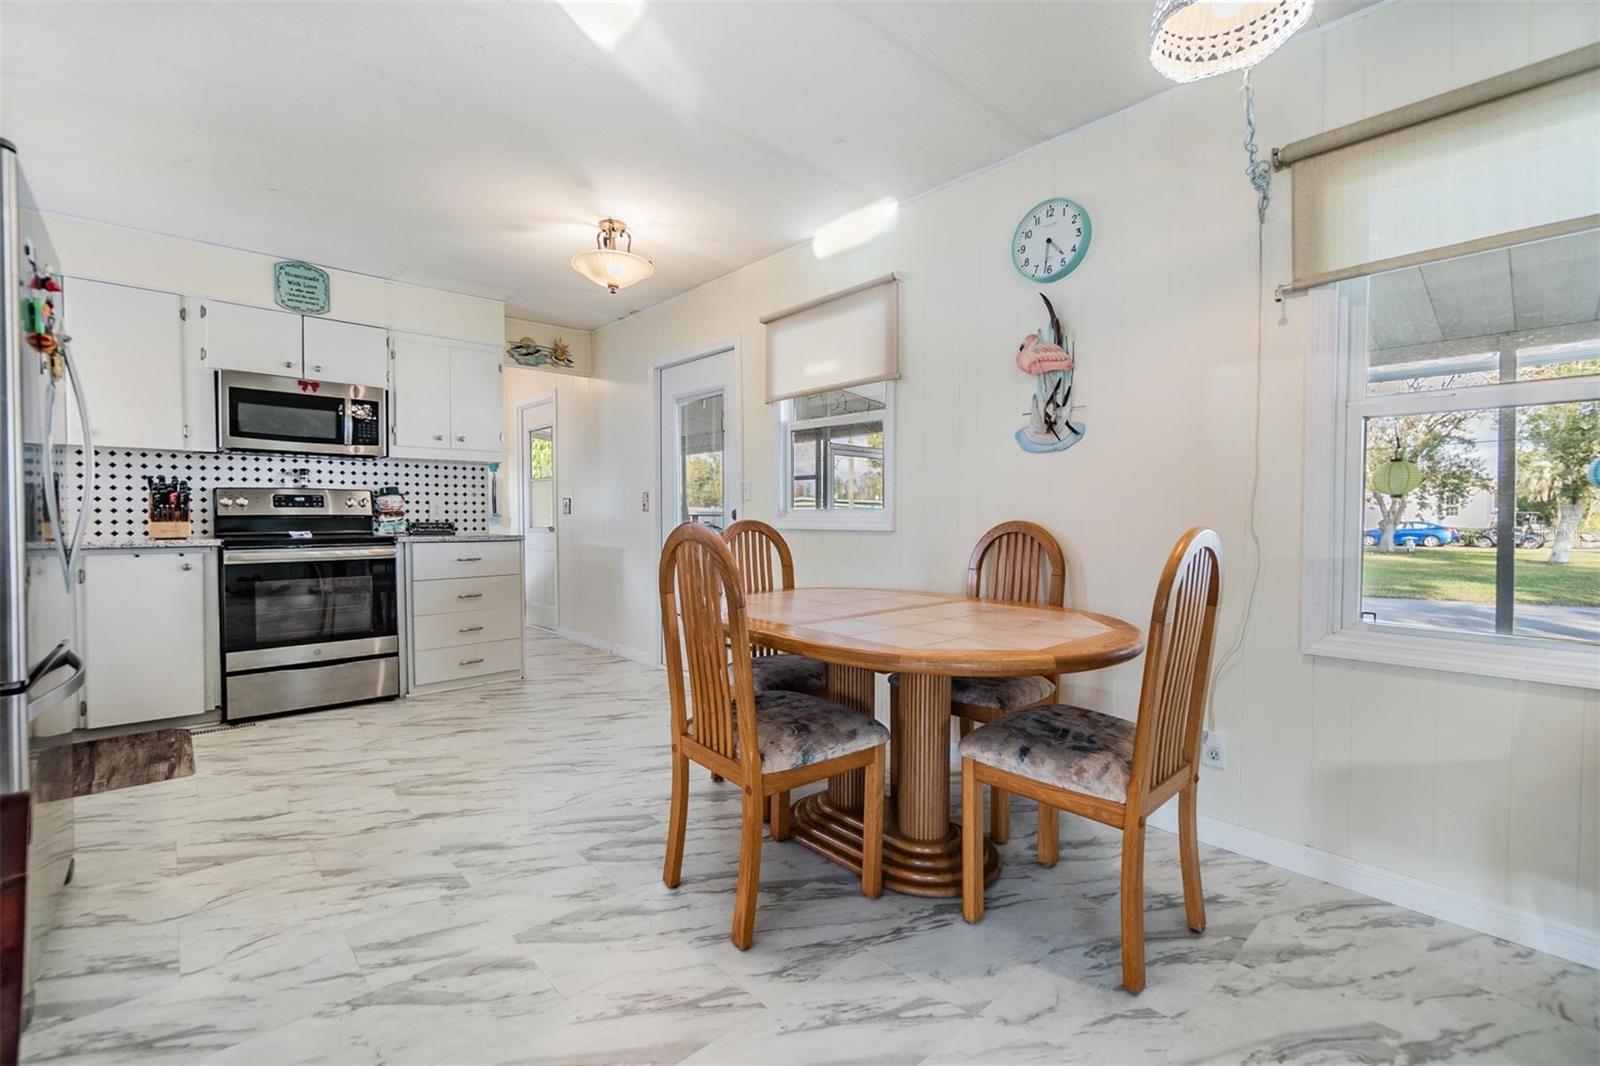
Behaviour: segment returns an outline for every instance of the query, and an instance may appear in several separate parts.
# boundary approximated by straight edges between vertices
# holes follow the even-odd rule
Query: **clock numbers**
[[[1065,197],[1054,197],[1036,205],[1024,214],[1013,235],[1011,255],[1015,269],[1026,279],[1042,283],[1058,281],[1075,270],[1088,250],[1090,235],[1089,215],[1080,205]]]

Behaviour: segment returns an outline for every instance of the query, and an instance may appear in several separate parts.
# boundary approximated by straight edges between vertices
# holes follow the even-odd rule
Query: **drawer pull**
[[[456,598],[461,600],[482,598],[483,594],[482,592],[473,593],[458,594]]]
[[[471,659],[461,660],[458,661],[458,666],[464,667],[483,663],[484,659],[480,657]]]
[[[481,631],[485,628],[481,625],[458,627],[458,633],[467,633]]]
[[[482,560],[482,556],[476,556],[474,557],[457,557],[455,561],[459,563],[477,562]]]

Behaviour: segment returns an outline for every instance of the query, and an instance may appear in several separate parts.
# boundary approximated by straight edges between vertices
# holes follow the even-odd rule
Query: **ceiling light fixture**
[[[597,45],[609,53],[631,32],[644,16],[646,5],[644,0],[624,0],[620,2],[605,0],[565,0],[559,4],[570,19]]]
[[[599,222],[595,249],[578,253],[570,260],[573,269],[596,284],[606,288],[611,294],[650,278],[655,271],[652,261],[631,251],[632,236],[622,221],[606,217]],[[618,249],[617,240],[624,237],[628,240],[626,249]]]
[[[1282,0],[1248,3],[1201,0],[1156,0],[1150,36],[1150,63],[1159,73],[1176,82],[1188,82],[1254,66],[1276,50],[1309,20],[1315,0]]]
[[[898,209],[898,202],[891,198],[884,198],[842,216],[828,223],[818,230],[812,241],[813,254],[818,259],[823,259],[863,244],[880,234],[892,224]]]

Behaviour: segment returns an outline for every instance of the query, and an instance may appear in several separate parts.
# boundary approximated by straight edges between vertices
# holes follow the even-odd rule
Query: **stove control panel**
[[[219,512],[247,512],[258,515],[345,516],[371,514],[372,492],[364,489],[306,489],[295,487],[272,487],[268,488],[223,488],[215,490],[215,502]]]

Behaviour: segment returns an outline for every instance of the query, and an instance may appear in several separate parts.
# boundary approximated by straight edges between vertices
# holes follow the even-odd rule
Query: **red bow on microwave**
[[[320,386],[320,382],[302,379],[299,379],[298,384],[302,392],[309,392],[313,393],[319,391]]]

